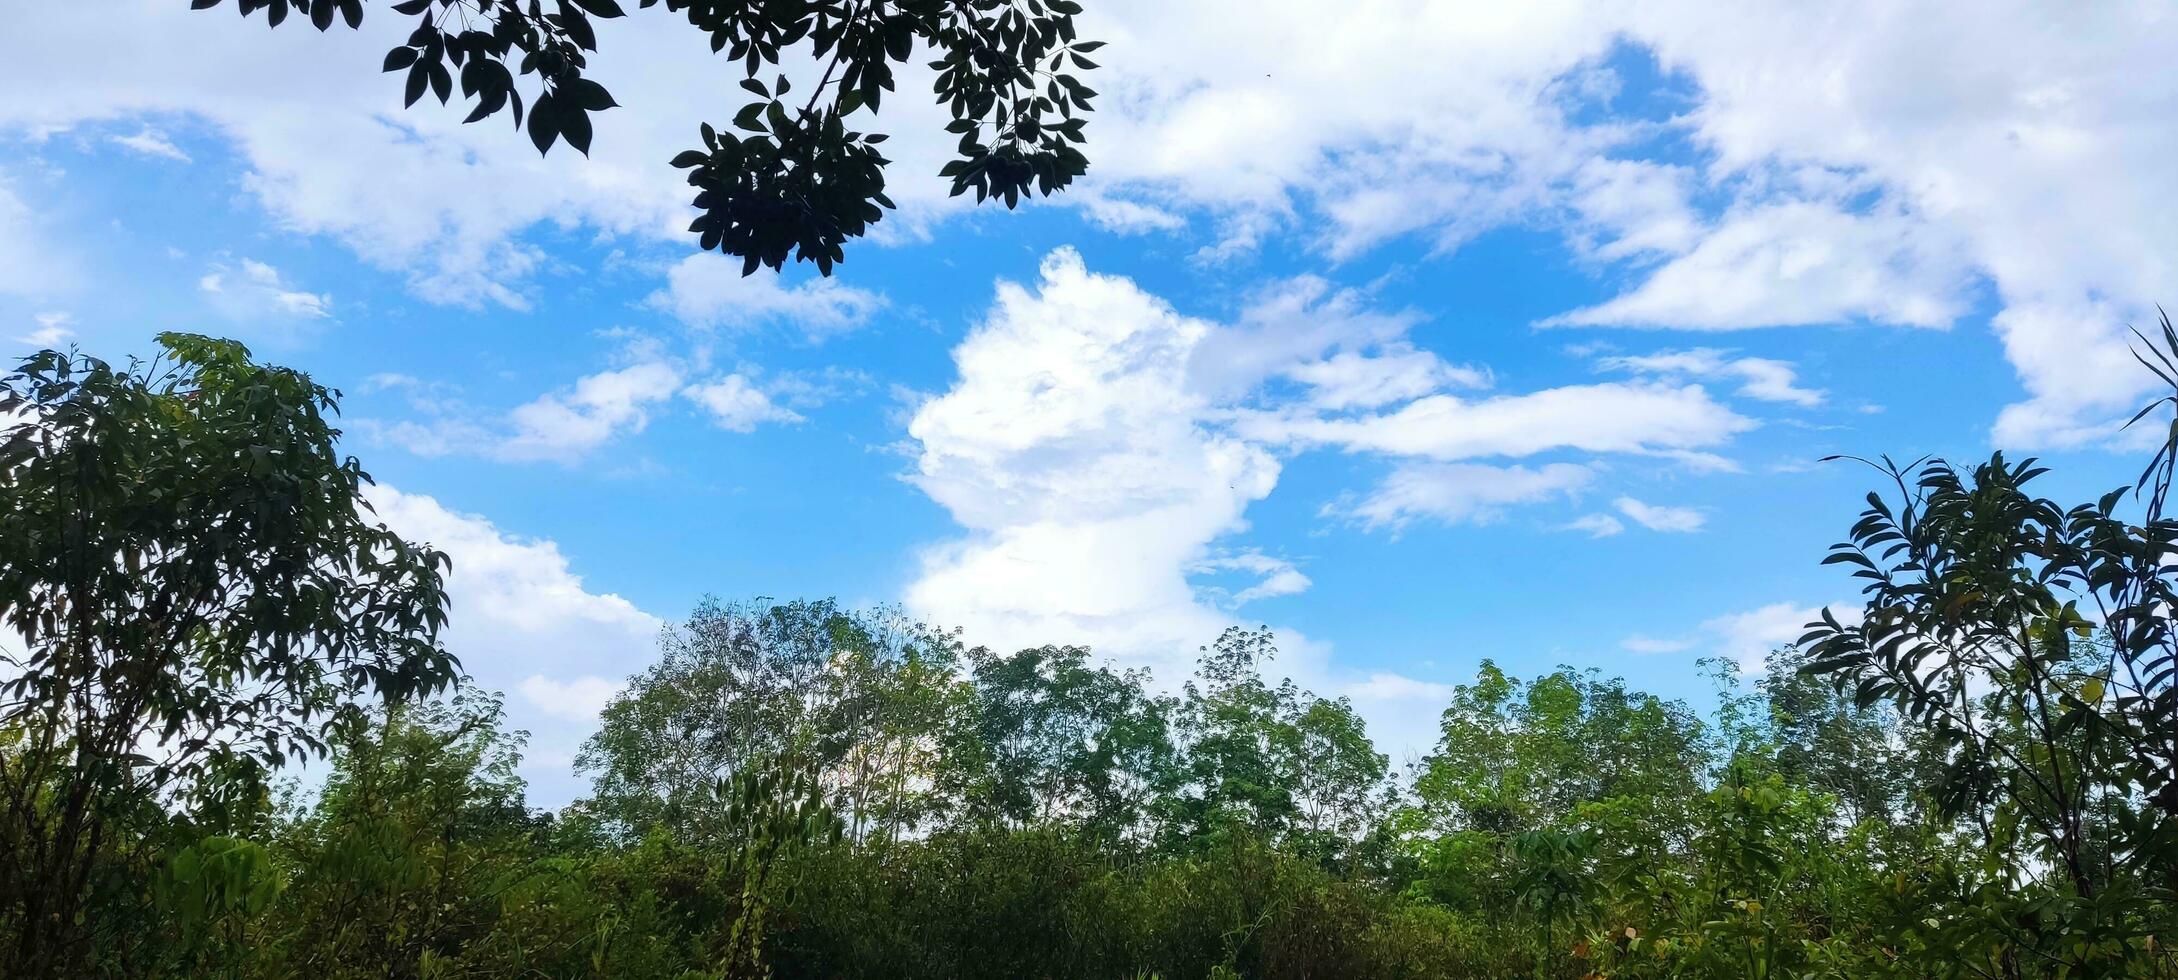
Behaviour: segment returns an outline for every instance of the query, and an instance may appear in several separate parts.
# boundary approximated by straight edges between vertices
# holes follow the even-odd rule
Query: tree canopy
[[[24,646],[5,655],[0,692],[0,913],[17,926],[16,942],[0,952],[12,975],[32,976],[73,965],[86,937],[79,928],[87,879],[104,852],[142,832],[132,824],[184,794],[210,813],[247,805],[269,774],[288,761],[324,753],[352,700],[363,693],[394,701],[435,693],[453,682],[458,666],[436,639],[447,618],[444,554],[411,544],[369,518],[368,477],[354,458],[338,455],[330,420],[337,396],[296,371],[256,364],[240,343],[164,333],[158,360],[126,368],[50,350],[31,355],[0,383],[0,475],[0,618]]]

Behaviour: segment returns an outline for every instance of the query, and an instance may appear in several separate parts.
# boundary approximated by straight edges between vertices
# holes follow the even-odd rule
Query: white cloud
[[[772,401],[797,409],[817,408],[839,398],[857,396],[869,391],[875,380],[865,371],[829,366],[819,370],[807,371],[786,371],[770,374],[761,386]],[[750,374],[752,369],[744,368],[741,373]]]
[[[1208,558],[1194,563],[1189,570],[1192,574],[1207,574],[1225,571],[1243,572],[1257,576],[1254,583],[1236,592],[1230,592],[1225,604],[1236,607],[1257,600],[1301,593],[1311,587],[1312,581],[1291,562],[1252,549]],[[1228,594],[1223,590],[1210,590],[1222,595]]]
[[[506,419],[511,431],[493,447],[493,454],[505,459],[571,461],[588,453],[619,434],[641,431],[648,424],[650,406],[671,397],[681,384],[682,372],[676,365],[663,361],[648,361],[583,377],[567,390],[549,393],[510,411]]]
[[[1651,505],[1631,497],[1621,496],[1614,501],[1614,506],[1622,515],[1651,530],[1670,533],[1689,533],[1701,530],[1706,523],[1706,516],[1702,511],[1686,507]]]
[[[65,312],[53,311],[35,314],[32,319],[38,326],[29,333],[16,338],[21,342],[40,348],[54,348],[76,334],[70,325],[74,322],[73,316]]]
[[[685,374],[678,362],[632,350],[633,360],[625,366],[590,374],[563,388],[547,392],[500,415],[479,412],[447,393],[446,388],[400,374],[376,374],[366,382],[365,391],[405,390],[409,408],[422,417],[391,422],[378,418],[358,418],[353,427],[373,440],[424,456],[477,455],[509,462],[577,462],[616,438],[643,431],[656,408],[680,391]]]
[[[1561,526],[1560,530],[1585,532],[1593,538],[1602,538],[1616,536],[1626,530],[1623,522],[1607,514],[1598,514],[1585,515]]]
[[[640,433],[679,396],[723,430],[745,434],[766,423],[795,423],[804,419],[794,408],[813,408],[867,385],[869,379],[858,372],[837,370],[783,372],[762,381],[755,366],[691,378],[692,366],[642,338],[634,338],[618,355],[623,366],[590,374],[502,413],[481,412],[453,396],[450,388],[398,373],[372,375],[362,391],[401,391],[416,418],[394,421],[377,418],[357,419],[354,428],[376,441],[424,456],[473,455],[510,462],[578,462],[616,440]]]
[[[703,253],[686,257],[669,269],[666,288],[652,295],[647,302],[692,326],[742,328],[769,322],[782,322],[816,338],[847,331],[866,322],[885,303],[881,295],[840,284],[839,279],[810,277],[791,287],[782,285],[783,276],[764,268],[744,278],[741,263],[720,255]]]
[[[1499,516],[1503,507],[1571,494],[1588,484],[1593,474],[1586,466],[1557,462],[1533,469],[1522,466],[1497,467],[1483,464],[1414,462],[1401,464],[1365,498],[1343,511],[1367,526],[1400,528],[1416,518],[1429,518],[1449,524],[1487,522]]]
[[[185,116],[231,141],[244,166],[240,185],[287,230],[333,237],[372,264],[407,275],[416,294],[436,302],[526,306],[525,288],[541,257],[522,237],[542,221],[680,240],[686,188],[665,161],[695,141],[694,123],[716,109],[692,82],[719,67],[683,24],[666,17],[635,18],[602,26],[607,40],[591,64],[624,105],[644,107],[600,113],[591,160],[562,148],[543,160],[506,118],[463,127],[461,110],[427,103],[402,112],[398,77],[378,73],[380,59],[413,25],[375,7],[359,31],[280,30],[267,37],[261,24],[150,0],[111,5],[49,4],[18,27],[36,45],[16,45],[0,63],[0,87],[58,93],[51,98],[0,107],[0,127],[46,133],[85,123]],[[95,69],[66,53],[96,47],[102,54]],[[110,30],[117,16],[130,28]]]
[[[1969,271],[1956,243],[1941,238],[1943,231],[1900,214],[1856,215],[1819,203],[1766,204],[1726,218],[1687,253],[1671,260],[1632,291],[1595,306],[1546,319],[1545,325],[1600,325],[1712,330],[1831,323],[1859,320],[1920,327],[1946,327],[1965,312]]]
[[[1409,0],[1359,0],[1327,19],[1314,4],[1120,0],[1090,9],[1084,32],[1111,41],[1097,86],[1105,95],[1092,137],[1098,150],[1093,180],[1124,199],[1209,211],[1220,240],[1204,251],[1225,257],[1249,250],[1269,232],[1308,228],[1318,248],[1334,256],[1351,255],[1393,236],[1416,233],[1447,245],[1523,211],[1607,141],[1566,125],[1554,82],[1560,74],[1610,48],[1615,20],[1571,3],[1530,4],[1500,12]]]
[[[198,279],[198,287],[213,307],[230,318],[245,320],[262,319],[322,319],[330,316],[332,296],[295,288],[276,268],[266,263],[244,257],[237,266],[223,262],[213,263],[208,271]]]
[[[115,144],[142,155],[159,157],[185,163],[192,161],[190,156],[172,142],[162,133],[146,125],[133,135],[115,135],[108,138]]]
[[[537,673],[523,679],[517,689],[530,704],[549,717],[584,724],[594,724],[605,706],[625,688],[625,683],[593,675],[582,675],[563,682]]]
[[[1743,5],[1540,3],[1494,10],[1394,0],[1348,4],[1330,21],[1309,3],[1169,4],[1140,0],[1093,7],[1113,73],[1099,85],[1128,118],[1100,121],[1096,180],[1116,194],[1215,213],[1243,248],[1273,228],[1318,229],[1318,245],[1337,256],[1404,234],[1444,247],[1506,220],[1548,224],[1556,217],[1586,255],[1642,270],[1625,293],[1565,320],[1712,329],[1854,320],[1917,326],[1948,325],[1969,311],[1987,281],[2002,308],[1995,326],[2029,395],[1995,429],[2003,443],[2067,443],[2105,436],[2150,383],[2125,357],[2124,324],[2146,322],[2178,272],[2178,229],[2156,217],[2178,192],[2178,132],[2166,125],[2178,86],[2154,54],[2178,42],[2178,21],[2149,6],[1990,4],[1961,27],[1942,4]],[[1665,122],[1630,120],[1595,107],[1602,58],[1615,42],[1652,52],[1687,107]],[[1694,150],[1659,162],[1648,147],[1685,141]],[[1212,51],[1194,42],[1205,35],[1226,38]]]
[[[2163,124],[2178,93],[2178,78],[2158,67],[2154,53],[2178,41],[2178,21],[2150,7],[2004,4],[1981,9],[1971,24],[1939,25],[1935,6],[1862,11],[1740,7],[1719,18],[1675,19],[1651,32],[1663,60],[1693,70],[1705,83],[1705,99],[1688,117],[1724,173],[1749,171],[1801,159],[1851,171],[1911,206],[1911,216],[1957,244],[1958,264],[1987,276],[2001,305],[1996,330],[2030,397],[1999,422],[1998,440],[2034,444],[2076,439],[2080,430],[2123,414],[2152,381],[2126,358],[2124,323],[2149,321],[2178,269],[2178,229],[2157,217],[2178,186],[2168,162],[2178,151],[2178,133]]]
[[[1572,177],[1571,202],[1578,219],[1572,231],[1573,242],[1592,258],[1606,261],[1680,255],[1697,244],[1703,231],[1702,222],[1688,198],[1697,176],[1686,166],[1635,160],[1610,159],[1598,156],[1583,163]]]
[[[1310,404],[1321,409],[1373,408],[1394,402],[1404,402],[1448,387],[1479,388],[1490,385],[1489,373],[1478,368],[1448,364],[1432,352],[1417,350],[1403,344],[1390,344],[1371,355],[1347,349],[1322,359],[1297,365],[1286,373],[1294,380],[1311,387]]]
[[[1414,400],[1389,413],[1349,418],[1260,413],[1244,419],[1240,429],[1258,437],[1444,460],[1492,456],[1521,457],[1555,449],[1652,454],[1720,445],[1755,424],[1713,400],[1701,386],[1607,383],[1546,389],[1532,393],[1468,400],[1441,393]]]
[[[442,639],[480,686],[497,691],[520,690],[526,700],[509,705],[511,725],[531,731],[533,751],[524,771],[541,803],[570,800],[578,788],[571,773],[549,759],[569,756],[589,731],[594,714],[577,716],[578,709],[596,703],[605,684],[596,678],[619,673],[652,657],[663,622],[615,593],[593,591],[554,542],[512,534],[482,516],[457,511],[430,497],[378,484],[366,493],[380,520],[408,540],[437,547],[453,560],[445,582],[452,604],[450,624]]]
[[[1473,388],[1488,383],[1487,373],[1482,369],[1444,364],[1431,352],[1415,350],[1406,334],[1423,318],[1414,311],[1382,311],[1363,290],[1340,288],[1318,276],[1306,275],[1264,284],[1253,290],[1235,323],[1207,331],[1192,349],[1187,380],[1210,398],[1234,400],[1271,378],[1288,378],[1310,386],[1326,408],[1348,404],[1380,404],[1385,400],[1357,389],[1378,382],[1410,390],[1417,379]]]
[[[1142,234],[1159,231],[1177,231],[1187,226],[1186,220],[1173,212],[1154,206],[1089,191],[1076,196],[1071,203],[1079,205],[1090,221],[1105,230],[1121,234]]]
[[[1204,425],[1211,404],[1188,380],[1191,354],[1215,326],[1182,315],[1125,279],[1090,274],[1074,253],[1062,251],[1045,260],[1037,290],[1001,283],[995,307],[953,352],[960,378],[951,390],[920,405],[908,427],[921,449],[913,482],[953,515],[969,536],[931,549],[906,601],[920,616],[966,628],[969,640],[1004,648],[1052,642],[1088,643],[1115,655],[1173,663],[1216,635],[1226,621],[1222,613],[1197,601],[1186,572],[1207,558],[1211,541],[1241,527],[1244,506],[1270,492],[1280,467],[1271,453]]]
[[[1742,382],[1736,392],[1745,397],[1812,407],[1823,404],[1826,392],[1799,387],[1796,369],[1790,362],[1756,357],[1731,357],[1730,352],[1712,348],[1694,348],[1680,351],[1662,351],[1648,355],[1603,357],[1597,361],[1602,367],[1640,373],[1733,379]]]
[[[1950,324],[1992,287],[1999,335],[2028,395],[1997,427],[2002,441],[2079,441],[2128,408],[2149,384],[2125,359],[2124,323],[2144,321],[2178,270],[2178,230],[2157,217],[2178,192],[2178,132],[2166,125],[2178,81],[2156,58],[2178,41],[2178,22],[2153,5],[1990,4],[1964,25],[1943,4],[1860,1],[1841,5],[1543,2],[1484,9],[1418,0],[1356,0],[1331,19],[1307,2],[1108,0],[1085,14],[1083,33],[1108,40],[1091,145],[1096,164],[1079,194],[1091,220],[1126,229],[1207,230],[1204,255],[1238,255],[1274,234],[1297,233],[1334,260],[1401,236],[1444,250],[1506,223],[1561,232],[1584,257],[1634,274],[1632,288],[1568,320],[1704,328],[1857,320],[1913,325]],[[0,106],[0,127],[35,135],[89,122],[192,116],[231,141],[246,167],[242,185],[288,230],[333,236],[435,301],[519,305],[542,258],[524,235],[543,222],[682,242],[686,188],[664,161],[690,143],[693,120],[720,113],[707,84],[722,65],[675,18],[643,15],[609,23],[593,68],[627,108],[599,114],[596,155],[540,158],[501,121],[465,128],[454,109],[397,110],[397,84],[377,74],[378,56],[406,30],[399,17],[370,16],[361,32],[263,34],[236,20],[135,0],[119,33],[105,5],[41,4],[19,20],[17,35],[41,39],[0,60],[0,86],[51,95]],[[953,209],[934,173],[949,143],[924,99],[888,106],[899,213],[879,226],[879,238],[916,238]],[[1643,101],[1610,67],[1618,56],[1658,60],[1672,116],[1631,118],[1616,110]],[[0,260],[1,288],[54,283]],[[32,253],[0,223],[0,257]],[[901,91],[925,82],[911,66]]]
[[[1217,546],[1246,529],[1246,507],[1272,493],[1281,470],[1280,455],[1325,446],[1388,457],[1393,474],[1359,502],[1334,505],[1364,524],[1396,525],[1413,519],[1482,520],[1501,508],[1566,495],[1590,478],[1586,465],[1486,466],[1467,459],[1564,451],[1675,454],[1718,446],[1752,424],[1714,402],[1696,385],[1615,384],[1576,386],[1468,401],[1441,390],[1489,380],[1481,368],[1453,369],[1405,339],[1414,316],[1373,312],[1360,295],[1302,278],[1261,291],[1231,324],[1187,316],[1127,279],[1091,273],[1075,253],[1062,249],[1045,259],[1034,287],[1001,282],[994,307],[953,352],[958,378],[948,391],[917,403],[908,430],[918,454],[910,480],[949,512],[965,534],[927,549],[907,604],[926,620],[964,626],[969,641],[1002,647],[1053,642],[1084,643],[1131,662],[1177,666],[1231,621],[1223,605],[1301,588],[1306,579],[1280,559]],[[1247,589],[1196,588],[1191,576],[1248,571],[1259,579]],[[1388,399],[1343,392],[1345,379],[1401,379]],[[1341,676],[1325,662],[1318,677]]]
[[[731,432],[748,433],[764,422],[800,422],[802,416],[773,402],[771,398],[742,374],[734,373],[683,389],[682,394],[702,407],[719,427]]]
[[[1788,602],[1778,602],[1747,611],[1720,616],[1704,622],[1700,629],[1712,639],[1713,647],[1718,654],[1738,664],[1743,672],[1759,672],[1767,655],[1778,648],[1796,643],[1807,631],[1807,625],[1821,618],[1824,606],[1807,607]],[[1860,622],[1861,609],[1850,602],[1838,602],[1827,607],[1846,625]]]

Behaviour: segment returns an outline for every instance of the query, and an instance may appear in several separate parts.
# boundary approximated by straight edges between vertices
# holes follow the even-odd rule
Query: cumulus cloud
[[[1226,622],[1222,613],[1197,601],[1186,572],[1206,558],[1211,541],[1241,527],[1244,506],[1271,491],[1280,467],[1272,453],[1203,424],[1211,405],[1188,378],[1190,355],[1215,326],[1181,314],[1125,279],[1091,274],[1075,254],[1062,251],[1045,260],[1037,289],[1002,283],[993,310],[953,352],[960,378],[949,391],[920,405],[908,428],[921,449],[911,481],[946,509],[969,535],[927,551],[921,576],[907,591],[908,602],[921,616],[966,627],[971,641],[1006,647],[1048,642],[1085,642],[1116,654],[1170,660],[1213,638]]]
[[[1001,282],[993,307],[953,352],[957,378],[948,390],[918,402],[908,428],[916,454],[909,480],[949,512],[964,533],[927,549],[906,601],[920,617],[964,627],[969,641],[1000,647],[1045,642],[1084,643],[1128,662],[1182,669],[1193,650],[1233,622],[1228,606],[1306,588],[1307,578],[1288,561],[1228,543],[1247,529],[1246,508],[1275,490],[1286,454],[1331,447],[1390,461],[1391,474],[1373,491],[1334,502],[1329,512],[1376,527],[1418,520],[1480,521],[1512,506],[1537,504],[1586,486],[1593,468],[1577,462],[1495,465],[1473,460],[1561,452],[1659,454],[1719,447],[1750,424],[1691,385],[1620,384],[1577,386],[1472,399],[1446,391],[1488,382],[1482,368],[1455,369],[1405,339],[1414,316],[1371,310],[1363,297],[1303,278],[1264,290],[1230,323],[1186,315],[1127,279],[1094,273],[1069,249],[1046,258],[1033,285]],[[1343,393],[1317,370],[1340,376],[1409,379],[1385,398]],[[1328,691],[1353,683],[1318,647],[1297,662]],[[1247,587],[1200,586],[1193,578],[1250,575]],[[1380,678],[1362,689],[1387,697],[1395,683]]]

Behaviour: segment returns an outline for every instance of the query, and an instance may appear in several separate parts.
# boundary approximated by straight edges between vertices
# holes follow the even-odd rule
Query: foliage
[[[138,861],[139,822],[184,793],[206,810],[231,810],[262,793],[262,775],[290,759],[322,753],[343,706],[365,694],[396,700],[435,691],[452,681],[456,664],[435,638],[447,616],[443,554],[410,544],[371,520],[361,466],[335,452],[334,394],[292,370],[260,365],[237,343],[164,333],[160,359],[120,370],[96,359],[48,350],[29,356],[0,385],[0,495],[0,619],[22,639],[0,683],[0,810],[0,924],[24,939],[0,955],[9,976],[39,976],[71,968],[99,924],[80,905],[102,863]]]
[[[896,84],[896,67],[925,51],[937,101],[951,115],[944,131],[958,138],[956,156],[940,170],[956,196],[970,190],[1013,208],[1024,195],[1055,193],[1086,171],[1084,118],[1097,94],[1074,74],[1098,67],[1088,58],[1103,42],[1078,40],[1073,19],[1083,8],[1072,0],[663,0],[666,12],[680,15],[743,72],[741,87],[753,96],[726,126],[701,125],[701,147],[679,153],[672,166],[688,170],[698,216],[689,228],[701,246],[743,259],[744,274],[794,258],[814,262],[824,275],[843,258],[843,242],[864,234],[893,204],[885,192],[884,133],[864,132],[848,119],[865,108],[873,117]],[[404,104],[412,106],[428,92],[443,104],[451,100],[457,76],[473,123],[506,111],[543,154],[560,141],[587,155],[594,135],[591,115],[618,106],[606,88],[588,74],[588,57],[600,44],[593,21],[625,17],[620,0],[398,0],[389,9],[417,21],[413,32],[384,58],[383,71],[404,75]],[[293,12],[324,32],[337,22],[360,27],[365,0],[233,0],[244,18],[260,12],[276,28]],[[822,71],[804,100],[780,68],[783,55],[790,64],[807,58]],[[220,6],[224,0],[190,0],[194,10]]]
[[[599,728],[577,758],[577,770],[596,774],[597,793],[581,807],[584,816],[624,839],[662,828],[697,839],[723,837],[716,788],[753,770],[786,763],[803,768],[820,781],[832,805],[850,817],[853,840],[888,839],[922,825],[940,789],[918,778],[943,749],[948,704],[959,695],[951,672],[961,656],[954,639],[888,612],[854,613],[827,601],[744,605],[708,603],[662,641],[662,657],[604,709]]]
[[[2016,925],[2016,941],[2047,961],[2084,973],[2120,972],[2142,958],[2178,888],[2178,656],[2170,624],[2178,573],[2169,558],[2178,542],[2178,520],[2164,513],[2178,459],[2178,416],[2138,483],[2073,507],[2035,496],[2029,485],[2046,471],[2031,459],[2015,463],[1998,454],[1966,473],[1941,459],[1902,465],[1886,459],[1876,465],[1896,490],[1891,499],[1871,492],[1867,510],[1825,561],[1852,567],[1868,600],[1858,623],[1827,612],[1808,634],[1809,672],[1832,677],[1862,706],[1888,700],[1929,744],[1940,765],[1936,801],[1941,817],[1967,823],[1991,858],[2011,868],[2015,879],[2000,901],[2043,892]],[[2146,343],[2142,363],[2173,388],[2172,395],[2142,410],[2135,423],[2160,407],[2178,407],[2178,332],[2165,317],[2160,346]]]
[[[1387,805],[1388,758],[1374,750],[1349,702],[1317,698],[1288,681],[1274,687],[1260,674],[1260,666],[1276,657],[1275,639],[1267,628],[1252,630],[1234,627],[1202,652],[1195,680],[1188,682],[1179,710],[1179,730],[1184,740],[1186,789],[1165,798],[1173,817],[1167,833],[1182,835],[1167,846],[1222,840],[1237,834],[1276,841],[1327,858],[1342,856]]]

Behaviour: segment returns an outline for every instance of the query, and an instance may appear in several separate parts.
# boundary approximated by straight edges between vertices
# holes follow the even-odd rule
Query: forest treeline
[[[819,601],[708,603],[663,637],[574,760],[590,791],[558,812],[531,806],[517,770],[524,738],[443,648],[445,557],[378,525],[330,420],[338,396],[229,342],[168,334],[160,360],[118,369],[76,353],[40,352],[0,382],[0,604],[12,632],[0,696],[0,969],[8,976],[333,978],[2178,977],[2178,711],[2170,621],[2178,522],[2164,516],[2178,426],[2135,486],[2074,506],[2036,497],[2034,462],[1874,464],[1883,489],[1826,559],[1864,586],[1864,610],[1834,610],[1754,671],[1712,662],[1718,696],[1707,712],[1571,667],[1522,679],[1484,660],[1442,707],[1436,746],[1404,766],[1375,747],[1351,704],[1281,681],[1271,632],[1234,628],[1207,645],[1176,687],[1067,645],[994,652],[898,614]],[[321,759],[322,783],[304,789],[288,775],[298,760]]]

